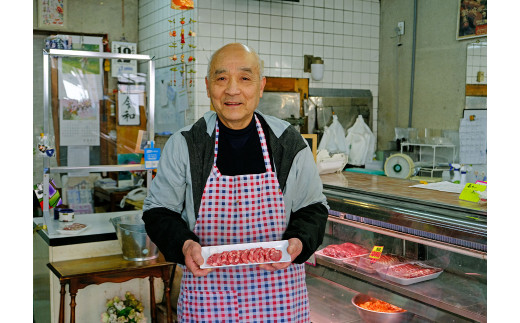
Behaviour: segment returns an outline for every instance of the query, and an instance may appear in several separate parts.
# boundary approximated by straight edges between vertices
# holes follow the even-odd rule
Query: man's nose
[[[235,95],[240,93],[240,89],[239,84],[237,80],[233,78],[231,78],[228,83],[226,89],[226,93],[230,95]]]

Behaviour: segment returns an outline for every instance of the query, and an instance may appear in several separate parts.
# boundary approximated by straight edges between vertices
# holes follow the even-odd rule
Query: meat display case
[[[307,271],[310,275],[319,276],[357,292],[363,293],[408,310],[412,322],[487,322],[487,205],[459,200],[457,194],[410,187],[418,182],[401,179],[349,172],[322,175],[324,190],[330,209],[325,237],[321,249],[328,245],[349,242],[360,245],[370,250],[375,246],[383,246],[383,252],[398,255],[410,261],[416,261],[442,270],[440,274],[431,279],[406,282],[393,280],[382,271],[367,271],[360,267],[319,257],[315,257],[315,266],[307,266]],[[344,299],[345,306],[352,306],[349,299]]]

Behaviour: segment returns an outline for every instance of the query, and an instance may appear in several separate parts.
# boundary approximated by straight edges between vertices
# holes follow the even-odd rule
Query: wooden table
[[[165,298],[166,304],[170,304],[170,273],[175,263],[166,262],[161,254],[157,259],[146,261],[127,261],[120,255],[114,255],[48,263],[47,265],[54,274],[58,277],[61,286],[60,295],[59,323],[64,323],[65,284],[69,284],[69,291],[71,299],[70,308],[71,308],[70,319],[70,323],[75,323],[75,309],[76,305],[75,298],[78,290],[93,284],[101,284],[106,282],[121,283],[136,278],[142,278],[149,277],[150,283],[150,307],[152,323],[157,322],[155,298],[153,281],[154,277],[162,278],[164,285]],[[173,323],[173,319],[171,306],[167,306],[167,323]]]

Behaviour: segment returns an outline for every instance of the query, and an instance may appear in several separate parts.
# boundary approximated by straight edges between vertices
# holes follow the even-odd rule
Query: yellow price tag
[[[487,186],[486,185],[471,183],[467,183],[459,196],[459,199],[468,201],[473,202],[479,202],[480,198],[479,194],[476,192],[481,192],[486,190]]]
[[[369,258],[371,258],[370,262],[373,263],[377,261],[381,256],[383,250],[383,246],[374,246],[373,249],[369,255]]]

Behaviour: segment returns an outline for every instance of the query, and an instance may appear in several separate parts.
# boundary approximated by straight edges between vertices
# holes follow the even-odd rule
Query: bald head
[[[232,43],[225,45],[213,53],[210,58],[207,70],[207,78],[211,80],[211,75],[220,72],[215,70],[214,63],[217,58],[222,55],[225,55],[232,52],[242,52],[249,53],[253,56],[256,63],[255,65],[258,69],[260,79],[264,78],[263,77],[263,70],[260,58],[254,49],[246,45],[239,43]]]

